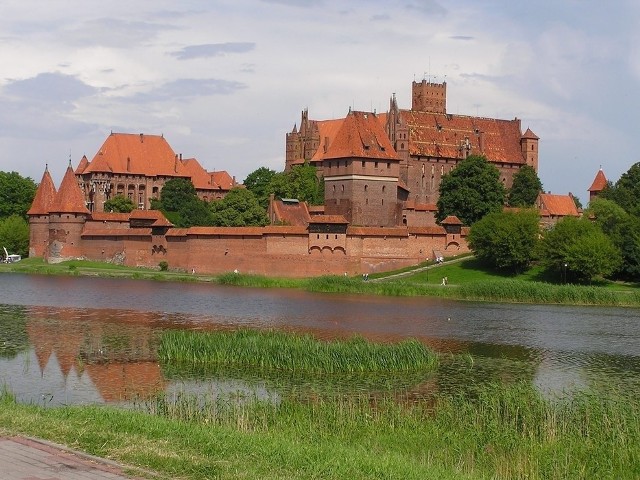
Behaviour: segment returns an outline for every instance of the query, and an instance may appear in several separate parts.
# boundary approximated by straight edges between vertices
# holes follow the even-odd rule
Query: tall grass
[[[266,370],[274,370],[322,374],[364,372],[418,371],[433,370],[437,365],[437,355],[415,339],[393,344],[384,344],[368,342],[360,337],[354,337],[348,340],[326,342],[317,340],[309,335],[296,335],[275,331],[260,331],[243,329],[231,332],[208,332],[170,331],[163,333],[159,351],[161,361],[170,364],[233,366]]]
[[[572,285],[554,285],[538,282],[505,279],[489,281],[476,282],[460,285],[457,295],[463,299],[516,302],[572,304],[577,305],[604,305],[611,306],[640,305],[640,292],[632,292],[628,291],[620,292],[600,287]]]

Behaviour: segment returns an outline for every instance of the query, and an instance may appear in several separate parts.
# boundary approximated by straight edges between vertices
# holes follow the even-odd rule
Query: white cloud
[[[541,176],[546,189],[561,192],[571,191],[583,197],[600,163],[611,178],[627,170],[635,160],[635,133],[640,106],[635,94],[640,78],[640,53],[636,28],[639,8],[632,2],[602,3],[544,0],[533,6],[498,0],[442,2],[431,0],[370,1],[306,0],[191,0],[184,2],[69,1],[44,3],[26,0],[4,2],[0,26],[3,44],[0,61],[4,68],[0,83],[0,170],[16,170],[39,180],[46,160],[53,172],[65,170],[70,150],[75,165],[84,153],[91,158],[111,130],[164,134],[175,150],[200,159],[207,168],[225,169],[240,179],[259,166],[281,168],[284,163],[284,134],[300,121],[300,111],[308,106],[311,117],[322,119],[345,115],[349,108],[386,111],[392,92],[402,108],[410,106],[410,82],[424,77],[447,82],[449,112],[522,119],[523,128],[529,127],[541,137]]]

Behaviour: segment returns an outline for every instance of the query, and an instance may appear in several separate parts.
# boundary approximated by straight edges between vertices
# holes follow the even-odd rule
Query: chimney
[[[144,140],[143,133],[140,133],[140,141],[142,144]]]
[[[324,153],[326,153],[329,147],[329,137],[327,136],[325,136],[324,141],[324,148],[323,146]]]
[[[180,153],[179,156],[180,161],[182,161],[182,153]]]

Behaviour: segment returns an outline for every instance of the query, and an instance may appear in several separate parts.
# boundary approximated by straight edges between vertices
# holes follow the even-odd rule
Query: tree
[[[244,186],[255,195],[262,207],[266,209],[268,206],[269,200],[269,196],[272,192],[270,186],[272,180],[277,173],[273,170],[269,169],[265,167],[261,167],[250,173],[243,182]]]
[[[491,212],[475,223],[471,227],[468,239],[469,245],[479,259],[485,263],[497,269],[516,273],[526,270],[529,266],[533,257],[539,233],[539,214],[533,210],[525,210],[520,212]]]
[[[187,228],[193,226],[209,226],[213,225],[213,217],[210,204],[209,203],[194,196],[184,201],[180,206],[178,210],[178,214],[174,224],[178,227]]]
[[[211,203],[211,209],[213,213],[213,225],[220,226],[265,226],[270,222],[264,209],[260,206],[256,197],[251,191],[244,188],[233,188],[222,200]]]
[[[609,185],[601,192],[600,197],[611,200],[615,202],[623,208],[629,213],[640,218],[640,161],[631,166],[629,170],[621,176],[621,178],[613,185]]]
[[[108,200],[104,203],[104,211],[107,212],[124,213],[128,213],[132,211],[136,208],[132,200],[122,195],[117,195],[112,198]]]
[[[589,208],[585,212],[585,216],[593,220],[620,250],[622,257],[622,263],[614,275],[617,277],[636,281],[640,279],[640,218],[627,213],[623,208],[613,201],[603,198],[596,198],[589,204]]]
[[[548,269],[568,278],[573,278],[579,281],[589,281],[598,276],[608,276],[616,270],[621,262],[621,255],[619,250],[598,226],[588,220],[571,217],[566,217],[560,221],[550,230],[546,234],[541,244],[542,261]]]
[[[189,179],[179,178],[175,178],[167,181],[162,188],[160,201],[163,210],[176,212],[179,211],[180,207],[194,198],[197,198],[196,190],[193,184]]]
[[[511,207],[530,207],[534,205],[538,195],[542,190],[542,184],[534,168],[528,165],[525,165],[514,175],[512,187],[509,191],[508,202]]]
[[[295,198],[301,201],[305,201],[312,205],[320,205],[324,203],[324,182],[322,178],[318,178],[316,168],[308,164],[294,166],[290,171],[275,174],[270,184],[269,191],[279,198]]]
[[[476,156],[472,155],[463,160],[454,170],[442,177],[440,188],[440,196],[437,203],[437,210],[436,218],[439,222],[450,215],[456,215],[464,224],[471,225],[488,213],[501,210],[504,204],[505,194],[505,189],[499,177],[499,172],[497,168],[488,162],[484,156]]]
[[[18,254],[26,257],[28,255],[29,247],[29,227],[27,222],[21,215],[15,214],[7,218],[0,220],[0,248],[5,247],[10,254]]]
[[[11,172],[0,172],[0,219],[6,218],[12,215],[18,215],[26,219],[26,213],[31,206],[37,189],[35,182],[29,177],[23,177],[15,171]]]

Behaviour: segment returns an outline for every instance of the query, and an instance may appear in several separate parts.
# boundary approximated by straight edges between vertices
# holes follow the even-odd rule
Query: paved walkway
[[[105,459],[98,458],[38,439],[19,437],[0,437],[0,477],[4,480],[112,480],[140,479],[144,477],[129,476],[124,473],[126,467]]]

